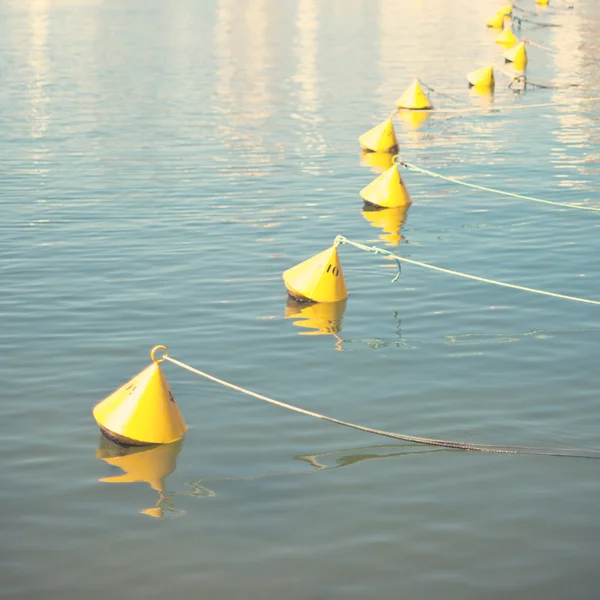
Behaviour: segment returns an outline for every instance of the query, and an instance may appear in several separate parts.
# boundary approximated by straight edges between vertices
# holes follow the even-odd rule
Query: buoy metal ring
[[[150,355],[152,360],[155,364],[159,364],[165,361],[166,357],[168,356],[168,352],[167,348],[163,345],[158,345],[151,349]],[[163,355],[156,357],[156,351],[163,351]]]

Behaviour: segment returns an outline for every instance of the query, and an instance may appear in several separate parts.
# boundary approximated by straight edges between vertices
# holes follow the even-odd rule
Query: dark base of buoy
[[[100,426],[100,430],[103,436],[109,440],[121,446],[127,447],[134,446],[138,447],[141,446],[153,446],[157,444],[136,441],[113,433],[107,430]]]
[[[398,153],[399,149],[399,145],[397,145],[384,150],[379,150],[377,151],[369,148],[363,147],[362,146],[362,151],[365,153],[389,154],[394,154]]]
[[[316,302],[304,296],[291,292],[288,288],[288,296],[293,300],[297,302],[305,305],[312,304],[316,304]]]
[[[363,209],[363,211],[368,212],[375,212],[383,210],[387,209],[386,208],[369,202],[365,200],[363,200],[364,204]]]

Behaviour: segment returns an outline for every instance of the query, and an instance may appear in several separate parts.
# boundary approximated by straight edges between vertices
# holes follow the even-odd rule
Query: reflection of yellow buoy
[[[117,444],[101,435],[100,444],[96,452],[96,457],[114,467],[118,467],[123,473],[115,476],[100,478],[101,482],[119,483],[140,482],[146,482],[155,490],[159,492],[159,500],[156,506],[142,510],[139,512],[156,518],[164,518],[166,509],[162,506],[167,500],[165,494],[165,479],[176,470],[176,459],[183,445],[183,439],[167,444],[152,446],[124,446]],[[167,510],[174,511],[173,507],[169,506]]]
[[[96,457],[113,466],[119,467],[123,472],[123,474],[100,479],[101,482],[121,483],[138,482],[147,482],[153,489],[161,492],[165,490],[165,478],[176,470],[176,459],[183,445],[183,439],[167,444],[163,444],[150,447],[130,446],[124,446],[117,444],[102,436],[99,447],[96,452]]]
[[[301,332],[300,335],[334,335],[338,333],[342,330],[342,320],[346,308],[347,300],[345,299],[337,302],[313,303],[299,302],[292,298],[288,298],[287,304],[285,310],[284,318],[298,318],[299,320],[293,322],[293,325],[303,328],[313,329],[315,331],[309,331]]]
[[[398,113],[400,119],[405,123],[409,125],[411,129],[419,129],[424,122],[428,119],[432,112],[428,110],[400,110]]]
[[[159,346],[152,351],[153,363],[94,407],[93,414],[101,429],[121,443],[130,444],[163,444],[181,439],[187,430],[187,426],[180,412],[166,380],[154,355]]]
[[[493,67],[489,66],[478,69],[467,74],[467,78],[469,82],[470,86],[476,87],[480,90],[493,90],[495,83]]]
[[[418,79],[414,79],[413,83],[409,87],[397,101],[397,108],[412,109],[420,110],[433,108],[433,106],[429,99],[420,86]]]
[[[360,162],[361,166],[365,166],[372,167],[375,172],[379,173],[390,168],[394,163],[394,155],[388,152],[379,152],[363,151],[361,153]]]
[[[383,173],[360,191],[360,195],[365,202],[379,207],[388,208],[410,205],[411,199],[409,194],[405,187],[396,164],[392,167]]]
[[[506,28],[496,38],[495,42],[504,46],[511,47],[518,43],[518,38],[514,34],[510,28]]]
[[[525,44],[524,42],[521,42],[514,47],[506,51],[503,56],[504,56],[506,62],[512,62],[515,68],[519,70],[523,70],[527,64],[528,60]]]
[[[378,152],[396,152],[398,148],[398,143],[393,126],[392,119],[390,118],[371,129],[359,137],[359,141],[363,149]]]
[[[541,6],[548,6],[549,4],[549,0],[536,0],[536,5]]]
[[[335,302],[345,299],[348,295],[336,245],[306,260],[287,270],[283,274],[283,279],[289,295],[302,301],[325,302]]]
[[[400,232],[406,220],[409,205],[405,205],[397,208],[372,208],[366,207],[362,212],[363,217],[374,227],[381,229],[383,233],[378,237],[384,242],[394,247],[398,246],[400,241],[404,239]]]

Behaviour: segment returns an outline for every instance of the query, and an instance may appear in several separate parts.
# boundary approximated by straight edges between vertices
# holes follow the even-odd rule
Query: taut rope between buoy
[[[404,262],[432,270],[473,280],[481,282],[514,289],[548,296],[568,300],[591,304],[600,305],[600,301],[588,299],[556,293],[499,281],[473,275],[440,267],[423,262],[410,259],[395,254],[387,250],[379,248],[375,246],[368,246],[348,239],[343,236],[339,235],[334,239],[334,244],[345,243],[365,251],[383,255],[394,259],[397,263]],[[400,273],[398,273],[391,282],[395,282],[398,278]]]
[[[398,164],[410,170],[432,177],[440,179],[464,186],[479,190],[530,201],[568,208],[591,211],[596,212],[600,212],[600,208],[596,207],[584,206],[547,200],[488,187],[463,181],[434,172],[404,161],[398,159]]]
[[[290,410],[294,412],[364,432],[411,443],[460,450],[504,454],[518,454],[580,458],[600,458],[593,455],[600,453],[600,450],[569,448],[551,448],[524,446],[507,446],[480,444],[473,444],[465,442],[437,439],[401,434],[355,424],[279,401],[218,378],[193,367],[168,355],[166,348],[162,347],[164,353],[161,358],[155,359],[161,362],[165,360],[213,382],[276,406]]]

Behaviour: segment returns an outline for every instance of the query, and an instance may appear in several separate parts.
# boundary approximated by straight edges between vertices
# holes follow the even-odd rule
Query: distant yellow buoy
[[[513,8],[512,4],[509,4],[499,9],[498,14],[509,16],[512,14],[512,10]]]
[[[378,236],[380,240],[393,247],[397,247],[404,238],[400,232],[406,220],[408,210],[410,205],[406,205],[394,208],[382,208],[366,207],[362,212],[363,217],[374,227],[381,229],[382,233]]]
[[[520,42],[520,43],[505,52],[503,56],[506,62],[512,62],[515,68],[519,70],[523,70],[527,64],[528,60],[525,44],[524,42]]]
[[[497,29],[502,29],[504,24],[505,16],[503,13],[499,12],[492,17],[488,19],[486,23],[487,27]]]
[[[397,101],[397,107],[401,109],[422,110],[428,110],[433,108],[433,106],[429,99],[423,90],[418,79],[414,79],[413,83],[409,87]]]
[[[101,429],[120,443],[137,445],[171,443],[184,437],[187,426],[179,410],[166,379],[159,365],[160,360],[154,357],[156,350],[165,348],[158,346],[152,350],[153,363],[94,407],[93,414]]]
[[[285,271],[282,276],[289,295],[301,301],[324,302],[335,302],[345,299],[348,295],[336,244],[326,250],[304,261]]]
[[[536,5],[541,6],[548,6],[549,4],[549,0],[536,0]]]
[[[470,85],[482,90],[493,90],[495,83],[493,66],[488,66],[473,71],[467,74],[467,78]]]
[[[312,329],[312,331],[303,331],[299,335],[335,335],[342,331],[342,320],[346,308],[347,300],[346,299],[336,302],[314,303],[299,302],[292,298],[288,298],[284,315],[286,319],[294,318],[299,320],[293,322],[293,325],[301,328]]]
[[[359,142],[364,150],[379,152],[396,152],[398,149],[398,144],[391,117],[371,129],[359,137]]]
[[[394,165],[379,176],[360,191],[360,195],[364,201],[372,205],[384,208],[390,208],[411,205],[411,199],[409,194],[405,187],[400,175],[397,165]]]
[[[497,37],[495,41],[498,44],[505,45],[503,46],[511,47],[518,43],[518,38],[514,34],[511,29],[507,28],[502,31]]]
[[[394,154],[387,152],[382,152],[362,151],[360,158],[360,165],[370,167],[373,172],[379,173],[390,168],[394,163]]]

